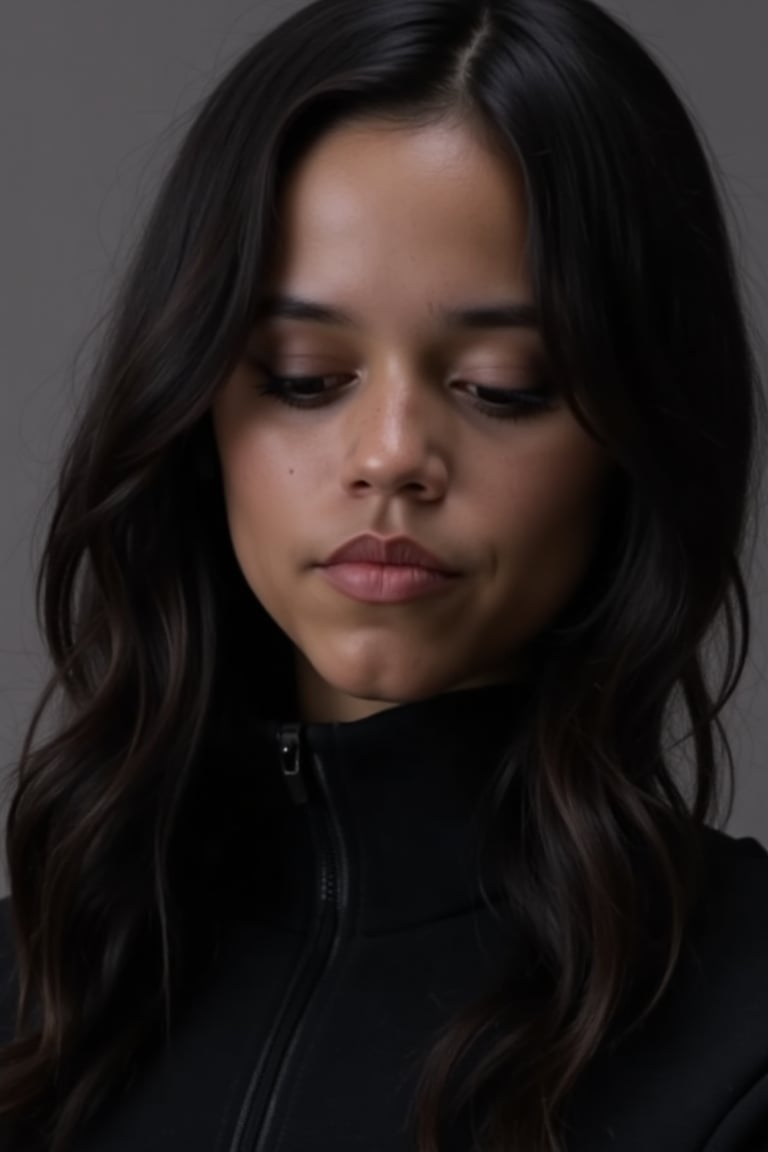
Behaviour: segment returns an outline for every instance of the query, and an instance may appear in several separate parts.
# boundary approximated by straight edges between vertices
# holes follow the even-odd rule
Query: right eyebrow
[[[534,305],[528,302],[500,301],[453,308],[441,307],[438,311],[444,326],[451,328],[491,329],[508,328],[538,328],[538,314]],[[272,318],[281,318],[347,327],[358,327],[362,324],[356,315],[337,307],[288,295],[273,295],[263,299],[257,307],[256,324]]]

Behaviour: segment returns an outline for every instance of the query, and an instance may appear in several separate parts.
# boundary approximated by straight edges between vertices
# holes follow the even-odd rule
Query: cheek
[[[294,592],[286,571],[300,566],[307,558],[303,550],[317,525],[316,510],[312,503],[312,494],[318,491],[326,454],[317,455],[306,443],[292,445],[291,438],[251,423],[240,428],[226,442],[226,459],[223,471],[228,524],[233,550],[246,582],[267,610],[290,635],[294,616]]]
[[[295,514],[295,509],[300,503],[302,485],[306,485],[305,469],[297,453],[295,457],[289,449],[261,431],[251,428],[240,433],[228,446],[224,477],[227,504],[234,519],[241,523],[249,524],[254,532],[262,524],[276,530]]]
[[[259,541],[270,540],[274,542],[285,516],[284,485],[280,486],[280,477],[287,474],[288,469],[274,457],[269,457],[269,447],[247,430],[240,430],[220,441],[219,447],[222,464],[222,474],[226,515],[233,549],[244,576],[254,592],[258,593],[269,578],[269,550],[262,547]],[[283,515],[278,514],[282,505]]]
[[[565,442],[530,454],[529,459],[517,459],[495,483],[487,505],[496,509],[495,519],[502,536],[508,543],[507,552],[512,555],[566,560],[570,557],[576,567],[580,567],[593,548],[600,521],[600,498],[605,472],[604,462],[589,445]]]
[[[268,519],[271,509],[299,501],[301,487],[311,481],[313,442],[297,442],[274,427],[274,418],[280,410],[272,410],[262,401],[257,403],[249,390],[244,373],[235,372],[213,405],[212,413],[214,433],[220,460],[228,508],[240,518]]]

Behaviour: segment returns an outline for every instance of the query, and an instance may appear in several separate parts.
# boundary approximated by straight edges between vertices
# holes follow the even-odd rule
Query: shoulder
[[[730,870],[751,870],[768,879],[768,849],[752,836],[737,837],[713,827],[705,826],[703,830],[703,846],[706,859],[712,863],[722,864]]]
[[[744,950],[745,945],[768,960],[768,850],[753,837],[735,837],[710,827],[703,829],[701,883],[692,926],[702,945],[715,946],[726,957],[731,954],[743,963],[747,957]]]
[[[15,964],[15,948],[12,924],[12,913],[11,896],[0,897],[0,974],[5,974],[7,969]]]
[[[754,1012],[766,1034],[766,1049],[768,1053],[768,850],[753,837],[736,837],[706,826],[703,831],[699,887],[687,930],[688,974],[706,997],[726,998],[736,1011],[739,1005],[747,1017]]]
[[[577,1117],[598,1117],[606,1132],[616,1131],[620,1147],[700,1149],[704,1152],[766,1152],[768,1119],[768,851],[752,837],[736,837],[706,826],[700,839],[699,883],[675,969],[664,992],[641,1023],[624,1031],[596,1057],[577,1098]],[[608,1147],[597,1139],[593,1147]],[[656,984],[657,965],[651,966]]]
[[[700,845],[698,884],[674,974],[647,1024],[648,1051],[665,1052],[672,1065],[699,1069],[709,1053],[719,1061],[719,1076],[745,1088],[768,1073],[768,851],[753,837],[736,837],[705,826]]]
[[[12,1038],[14,1030],[17,992],[18,987],[15,942],[13,936],[11,898],[7,896],[0,900],[0,1044],[5,1044]]]
[[[696,1042],[686,1050],[689,1067],[701,1067],[705,1051],[716,1053],[718,1075],[710,1077],[724,1103],[720,1119],[705,1147],[706,1152],[755,1152],[768,1148],[768,850],[753,837],[735,837],[712,828],[705,828],[702,846],[702,881],[689,928],[686,955],[677,984],[677,1008],[682,1010],[675,1021],[675,1031],[689,1029]]]

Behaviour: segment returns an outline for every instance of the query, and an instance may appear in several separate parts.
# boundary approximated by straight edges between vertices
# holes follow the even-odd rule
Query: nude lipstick
[[[398,603],[445,591],[450,587],[459,574],[445,562],[408,537],[381,538],[370,534],[364,534],[349,541],[333,552],[320,566],[323,577],[338,590],[355,600],[373,603]]]

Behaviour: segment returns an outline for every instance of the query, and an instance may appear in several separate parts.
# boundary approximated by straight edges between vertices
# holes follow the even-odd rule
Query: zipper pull
[[[279,753],[282,773],[288,787],[291,798],[297,805],[307,802],[307,791],[302,768],[300,734],[298,724],[282,726],[278,733],[278,739]]]

